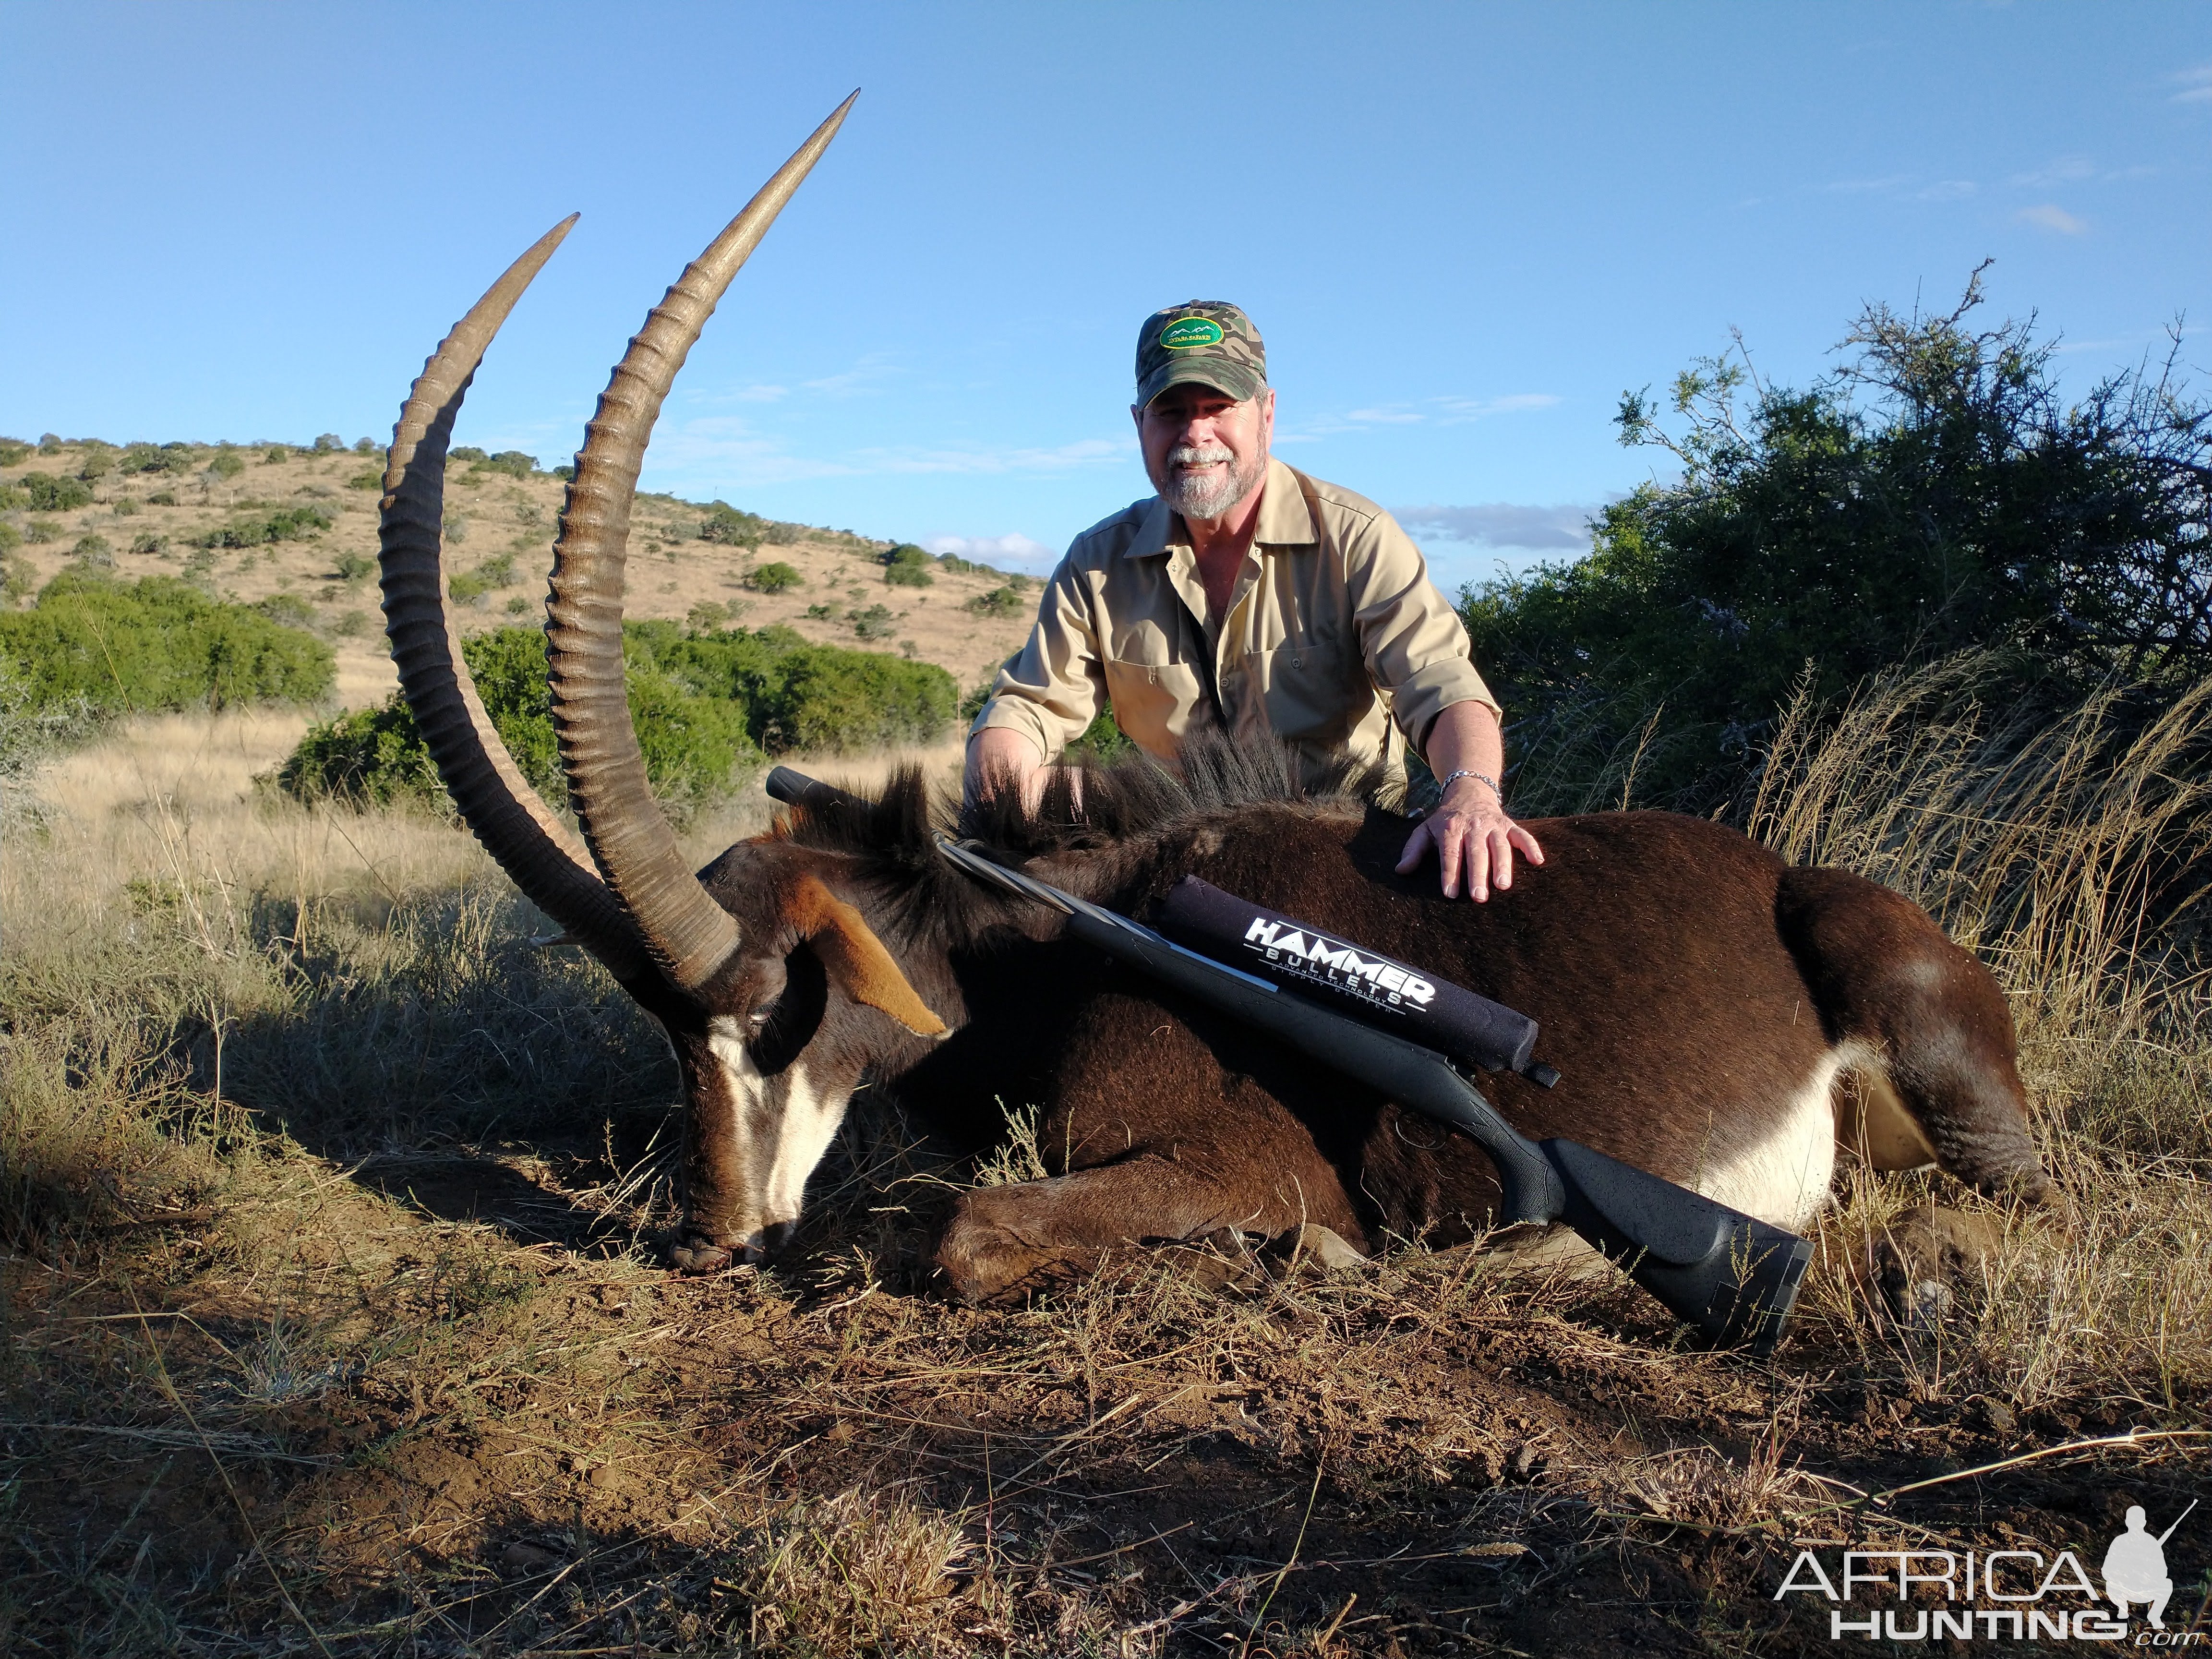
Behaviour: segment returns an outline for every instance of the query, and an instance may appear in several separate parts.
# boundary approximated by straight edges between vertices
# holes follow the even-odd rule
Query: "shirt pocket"
[[[1346,724],[1353,702],[1347,693],[1339,653],[1308,638],[1246,654],[1240,664],[1249,688],[1264,704],[1269,726],[1280,738],[1298,739],[1331,735]]]
[[[1134,661],[1109,657],[1103,664],[1108,693],[1117,724],[1131,740],[1158,758],[1172,761],[1176,745],[1193,724],[1194,712],[1204,697],[1199,674],[1191,665],[1172,661]]]

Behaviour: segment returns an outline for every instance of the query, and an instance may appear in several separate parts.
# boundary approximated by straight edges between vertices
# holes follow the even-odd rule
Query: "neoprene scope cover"
[[[1536,1022],[1504,1006],[1422,970],[1260,906],[1186,875],[1166,895],[1158,918],[1160,932],[1190,949],[1276,985],[1305,994],[1332,1008],[1425,1048],[1459,1058],[1485,1070],[1521,1072],[1529,1069],[1539,1029]]]

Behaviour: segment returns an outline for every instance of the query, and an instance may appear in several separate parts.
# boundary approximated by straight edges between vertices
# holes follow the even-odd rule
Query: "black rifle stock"
[[[1240,1021],[1256,1026],[1392,1100],[1463,1130],[1490,1156],[1501,1183],[1500,1226],[1568,1224],[1707,1341],[1769,1355],[1784,1331],[1812,1252],[1806,1240],[1573,1141],[1557,1138],[1537,1143],[1521,1134],[1442,1054],[1365,1025],[1248,974],[1180,947],[1143,926],[998,864],[977,848],[939,835],[939,852],[971,877],[1063,912],[1070,935]],[[852,801],[842,792],[779,766],[765,782],[773,799],[819,811]]]

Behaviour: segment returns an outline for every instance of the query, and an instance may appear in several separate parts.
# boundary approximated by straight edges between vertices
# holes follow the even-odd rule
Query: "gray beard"
[[[1169,453],[1164,479],[1158,481],[1160,495],[1166,503],[1186,519],[1216,520],[1246,498],[1265,477],[1267,455],[1263,453],[1242,462],[1218,449],[1199,452],[1181,448]],[[1201,477],[1177,473],[1174,469],[1178,459],[1213,459],[1220,455],[1229,460],[1223,471]]]

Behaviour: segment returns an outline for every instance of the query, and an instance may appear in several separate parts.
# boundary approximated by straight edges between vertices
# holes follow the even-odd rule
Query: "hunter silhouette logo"
[[[2106,1551],[2101,1567],[2108,1599],[2115,1605],[2120,1620],[2129,1619],[2131,1602],[2147,1602],[2148,1620],[2154,1630],[2165,1630],[2162,1615],[2174,1587],[2166,1569],[2163,1547],[2197,1502],[2194,1499],[2164,1532],[2153,1537],[2147,1529],[2147,1513],[2140,1504],[2130,1507],[2125,1515],[2126,1530],[2114,1539]]]

